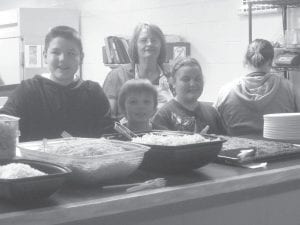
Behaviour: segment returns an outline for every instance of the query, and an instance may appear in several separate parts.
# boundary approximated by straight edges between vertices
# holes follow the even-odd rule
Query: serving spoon
[[[148,180],[147,181],[139,183],[123,184],[111,185],[103,186],[102,189],[111,189],[126,188],[126,192],[135,192],[148,189],[152,189],[164,187],[166,186],[166,179],[164,178],[158,178],[154,179]]]
[[[116,131],[124,136],[130,140],[132,140],[132,138],[135,138],[139,136],[135,134],[135,133],[125,126],[118,122],[115,122],[114,125],[114,130],[116,130]]]

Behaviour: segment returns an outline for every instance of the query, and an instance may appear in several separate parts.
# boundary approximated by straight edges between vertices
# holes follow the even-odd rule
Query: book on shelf
[[[120,38],[114,38],[115,43],[117,48],[118,56],[119,54],[120,62],[121,64],[125,64],[130,62],[130,59],[128,53],[128,47],[126,50],[126,46],[125,48],[124,44]]]
[[[128,42],[125,38],[114,36],[109,36],[105,38],[105,45],[104,47],[106,55],[107,60],[102,62],[109,64],[123,64],[130,63],[130,58],[128,52]]]
[[[111,52],[111,47],[109,42],[109,38],[111,37],[105,37],[104,40],[105,44],[104,49],[105,47],[105,52],[107,57],[105,58],[107,58],[107,62],[108,64],[112,64],[113,62],[113,60]]]
[[[113,36],[109,36],[105,38],[105,45],[103,49],[102,47],[103,55],[103,62],[106,64],[126,64],[131,62],[128,50],[129,47],[128,40],[123,37]],[[190,56],[190,43],[188,42],[178,41],[180,42],[168,42],[166,43],[167,53],[166,62],[170,62],[176,59],[181,57]],[[105,51],[106,55],[104,53]],[[177,39],[172,39],[175,40]]]
[[[125,48],[126,52],[129,58],[129,52],[128,54],[129,46],[129,40],[125,38],[121,37],[120,38],[121,42],[122,40],[123,45]]]
[[[110,41],[111,50],[113,57],[113,63],[116,64],[121,64],[121,62],[117,48],[116,43],[114,39],[114,37],[112,37],[108,40]]]
[[[105,46],[102,46],[102,55],[103,63],[106,64],[110,64],[108,61],[108,59]]]

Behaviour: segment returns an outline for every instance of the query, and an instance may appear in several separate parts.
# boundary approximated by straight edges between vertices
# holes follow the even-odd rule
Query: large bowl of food
[[[63,138],[65,139],[46,140],[48,142],[42,141],[23,143],[19,144],[19,147],[22,157],[29,159],[43,160],[43,161],[56,163],[67,167],[71,169],[72,173],[69,180],[79,184],[103,184],[117,181],[126,177],[136,170],[141,163],[145,152],[149,150],[149,147],[140,144],[114,140],[109,140],[102,138],[97,139],[91,138]]]
[[[21,200],[38,200],[46,198],[50,196],[56,192],[62,186],[66,179],[71,173],[69,169],[55,164],[38,161],[22,159],[0,159],[0,197],[6,199],[18,201]]]
[[[222,147],[222,143],[226,140],[213,135],[202,135],[194,133],[174,131],[153,131],[151,132],[138,134],[138,137],[132,139],[131,142],[142,144],[150,147],[151,148],[145,155],[140,167],[141,169],[148,170],[155,172],[170,173],[178,173],[199,168],[215,160]],[[113,139],[123,139],[119,134],[114,134],[106,137]]]

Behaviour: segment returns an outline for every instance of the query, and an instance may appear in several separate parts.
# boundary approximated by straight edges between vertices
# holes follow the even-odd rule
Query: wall
[[[214,101],[217,95],[219,88],[225,83],[242,75],[242,61],[244,52],[248,42],[248,22],[247,17],[238,15],[238,10],[241,1],[237,0],[121,0],[91,0],[87,1],[73,0],[48,0],[46,4],[45,1],[31,0],[1,0],[0,9],[6,9],[14,7],[56,7],[75,8],[81,10],[81,29],[85,54],[85,58],[83,66],[83,75],[85,79],[91,79],[102,83],[109,69],[102,64],[102,59],[101,48],[104,44],[104,37],[110,35],[121,35],[130,36],[135,25],[141,21],[148,21],[156,24],[161,27],[165,34],[176,34],[181,36],[187,41],[191,42],[191,52],[192,56],[198,59],[202,65],[206,83],[205,89],[201,99],[207,101]],[[275,41],[282,38],[281,19],[281,13],[276,14],[256,15],[253,21],[253,38],[264,38]]]
[[[135,25],[140,21],[148,21],[157,24],[161,27],[165,34],[176,34],[181,36],[187,41],[191,42],[191,50],[192,56],[198,59],[202,65],[206,83],[204,92],[201,99],[207,101],[214,101],[221,86],[230,80],[242,75],[242,61],[245,48],[248,42],[248,22],[247,17],[238,15],[237,11],[240,1],[234,0],[167,0],[163,1],[157,0],[114,0],[107,4],[103,4],[100,8],[98,1],[89,1],[89,4],[84,4],[82,12],[82,32],[89,35],[83,37],[90,54],[85,63],[89,65],[89,69],[94,70],[87,74],[94,76],[93,72],[97,70],[101,76],[100,80],[101,82],[104,78],[106,68],[99,66],[98,63],[101,59],[99,52],[105,36],[115,34],[121,34],[130,35]],[[253,37],[262,37],[273,40],[282,37],[281,24],[281,15],[278,14],[256,16],[253,22],[254,27],[253,32]]]
[[[61,25],[66,25],[72,27],[77,30],[79,29],[80,19],[78,10],[73,10],[57,8],[56,9],[50,8],[42,8],[38,9],[34,8],[22,8],[19,10],[20,30],[20,34],[22,35],[23,41],[22,41],[24,46],[29,45],[44,45],[45,36],[48,32],[50,27]],[[42,67],[37,68],[33,67],[29,67],[25,65],[24,70],[24,79],[30,78],[37,74],[41,74],[47,72],[47,66],[44,61]]]

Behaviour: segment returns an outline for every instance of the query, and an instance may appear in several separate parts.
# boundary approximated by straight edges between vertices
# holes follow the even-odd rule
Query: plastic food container
[[[19,133],[19,120],[20,118],[8,115],[2,114],[0,114],[0,159],[10,159],[15,157],[16,155],[16,145],[18,141]]]
[[[42,146],[42,141],[34,142],[20,143],[18,147],[19,147],[22,158],[32,159],[56,163],[60,165],[68,167],[72,170],[72,175],[69,177],[71,182],[82,185],[98,184],[97,185],[116,182],[120,179],[125,178],[137,169],[143,160],[144,153],[150,149],[149,147],[143,145],[121,141],[113,140],[108,140],[113,144],[123,148],[124,152],[99,155],[87,156],[77,156],[48,153],[46,149],[44,153]],[[71,148],[71,142],[82,142],[82,146],[91,141],[95,142],[98,139],[88,138],[68,138],[66,139],[47,140],[47,145],[58,146],[68,141]]]

